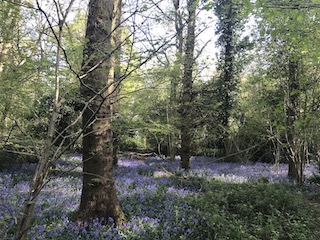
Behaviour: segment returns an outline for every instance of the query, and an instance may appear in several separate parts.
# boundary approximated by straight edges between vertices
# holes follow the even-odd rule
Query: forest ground
[[[113,227],[113,219],[108,219],[110,225],[104,226],[97,220],[81,228],[76,226],[72,221],[75,212],[79,206],[81,190],[81,156],[70,156],[60,160],[56,171],[52,172],[48,181],[39,198],[33,225],[29,232],[28,239],[136,239],[300,239],[313,240],[320,239],[320,232],[318,220],[320,216],[320,189],[318,185],[307,182],[305,186],[299,187],[291,183],[286,177],[287,165],[283,164],[275,165],[263,163],[251,163],[247,164],[233,163],[218,163],[206,158],[193,158],[191,162],[192,170],[187,174],[179,169],[179,161],[172,162],[158,159],[148,159],[144,161],[131,159],[120,159],[119,165],[114,171],[116,184],[120,201],[128,221],[122,228]],[[0,172],[0,239],[10,239],[14,231],[18,215],[28,189],[30,179],[35,168],[35,164],[25,164]],[[307,165],[305,173],[308,179],[316,170],[313,165]]]

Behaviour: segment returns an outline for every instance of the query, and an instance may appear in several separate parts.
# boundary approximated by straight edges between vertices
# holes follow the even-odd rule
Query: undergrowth
[[[112,219],[108,219],[110,224],[104,227],[98,219],[83,227],[76,226],[71,217],[78,208],[81,190],[81,177],[73,175],[53,178],[51,182],[47,185],[39,199],[33,225],[28,234],[28,239],[38,240],[109,239],[130,239],[135,240],[164,239],[217,240],[228,239],[235,240],[239,239],[266,240],[316,240],[320,239],[320,232],[318,220],[320,216],[319,187],[315,185],[300,187],[288,183],[274,182],[265,177],[260,178],[246,182],[226,182],[227,177],[219,178],[211,177],[207,174],[182,174],[172,171],[160,176],[157,168],[149,165],[133,166],[128,161],[128,166],[124,166],[116,171],[118,195],[128,222],[122,227],[114,227]],[[28,182],[23,180],[22,175],[2,174],[0,178],[0,185],[2,193],[0,197],[0,239],[11,239],[14,232],[16,217],[19,213],[23,200],[23,196],[28,188]],[[220,165],[224,172],[230,165]]]

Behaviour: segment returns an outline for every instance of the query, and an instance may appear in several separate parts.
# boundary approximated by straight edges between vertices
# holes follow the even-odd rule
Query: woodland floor
[[[112,225],[113,220],[108,218],[110,225],[104,226],[97,220],[80,229],[72,221],[72,217],[79,206],[81,190],[81,156],[70,156],[59,161],[58,168],[51,176],[46,186],[39,197],[33,225],[29,232],[28,239],[59,239],[63,240],[82,239],[218,239],[296,239],[316,240],[320,239],[320,232],[318,220],[320,216],[320,189],[318,185],[307,182],[305,186],[299,187],[291,183],[286,177],[287,166],[283,164],[277,165],[262,163],[251,164],[229,163],[218,163],[206,158],[193,158],[191,162],[192,170],[187,174],[179,169],[179,161],[172,162],[158,159],[148,159],[144,161],[131,159],[120,159],[119,165],[114,171],[115,179],[119,198],[128,221],[123,228],[117,228]],[[8,170],[0,172],[0,239],[10,239],[14,231],[16,222],[36,164],[24,164]],[[317,170],[313,165],[307,165],[305,173],[307,177],[311,177]]]

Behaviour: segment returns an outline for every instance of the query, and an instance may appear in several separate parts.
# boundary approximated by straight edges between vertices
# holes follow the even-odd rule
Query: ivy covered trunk
[[[83,184],[81,197],[81,201],[77,219],[79,223],[96,218],[103,219],[113,218],[116,224],[120,225],[124,220],[124,215],[122,211],[116,194],[116,190],[113,177],[113,136],[111,128],[111,120],[110,93],[107,89],[113,84],[108,78],[110,70],[112,66],[110,58],[111,46],[111,36],[114,2],[113,0],[91,0],[89,3],[89,12],[86,32],[87,44],[84,51],[83,70],[86,75],[81,84],[81,93],[86,106],[83,116]]]
[[[197,2],[196,0],[188,0],[188,24],[187,29],[186,44],[184,64],[184,70],[182,88],[182,94],[180,114],[181,120],[181,168],[185,170],[189,170],[190,168],[191,146],[193,121],[192,122],[193,97],[192,95],[193,79],[194,53],[195,39],[196,12]]]
[[[220,34],[218,42],[222,49],[219,61],[218,70],[220,73],[217,83],[217,99],[219,103],[218,108],[218,123],[220,126],[218,130],[219,136],[216,143],[220,156],[224,156],[228,154],[227,149],[227,142],[229,123],[231,112],[234,106],[234,101],[233,97],[237,82],[236,79],[235,56],[236,33],[235,33],[238,28],[240,23],[238,13],[235,5],[232,0],[220,0],[216,2],[215,11],[219,20],[217,28],[217,33]]]

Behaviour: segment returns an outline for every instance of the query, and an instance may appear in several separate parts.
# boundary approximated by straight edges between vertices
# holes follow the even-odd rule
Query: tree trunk
[[[184,63],[184,70],[182,88],[182,94],[180,114],[181,120],[180,124],[181,128],[181,168],[187,171],[190,169],[191,145],[192,134],[191,130],[193,126],[192,122],[192,114],[193,104],[192,102],[193,98],[192,94],[193,80],[194,52],[195,40],[196,10],[196,0],[188,0],[187,4],[188,8],[188,21],[186,41],[186,45]]]
[[[119,109],[118,98],[120,90],[121,76],[120,62],[121,52],[121,20],[122,10],[121,12],[122,4],[122,0],[115,0],[114,3],[112,31],[111,45],[115,52],[111,57],[111,67],[110,78],[113,82],[110,88],[111,98],[111,106],[112,116],[116,116]],[[118,133],[113,130],[113,165],[116,166],[118,165],[118,157],[117,157],[120,146],[119,138]]]
[[[220,67],[221,74],[217,84],[218,92],[219,106],[218,113],[219,111],[218,121],[221,126],[218,131],[220,135],[216,145],[218,147],[220,155],[223,156],[228,155],[226,138],[227,140],[227,134],[226,130],[228,129],[231,112],[233,105],[233,99],[232,95],[234,91],[236,86],[235,77],[235,66],[234,68],[235,60],[235,31],[237,15],[232,0],[220,0],[216,8],[216,12],[218,16],[220,21],[218,31],[222,33],[219,39],[220,44],[223,48],[222,55],[220,59]]]
[[[293,56],[289,55],[288,70],[288,82],[286,92],[286,112],[287,132],[286,136],[288,145],[287,149],[288,167],[288,177],[294,179],[297,183],[301,184],[303,183],[303,179],[304,161],[301,157],[301,143],[297,135],[296,127],[296,123],[299,117],[299,87],[299,60],[295,60],[296,56],[294,54]]]
[[[304,171],[305,163],[301,157],[301,152],[299,151],[299,147],[294,144],[295,145],[290,147],[288,171],[288,177],[293,180],[300,185],[302,185],[304,181]],[[294,152],[297,151],[299,152]]]
[[[57,46],[55,68],[55,85],[53,106],[53,110],[51,114],[48,126],[47,135],[44,144],[41,156],[39,158],[39,162],[36,170],[33,177],[29,191],[27,196],[18,222],[17,227],[14,238],[14,240],[23,240],[27,238],[27,234],[29,230],[32,225],[32,220],[36,203],[39,195],[44,186],[50,167],[56,162],[54,158],[50,159],[50,155],[52,151],[52,148],[56,131],[56,123],[58,119],[61,106],[62,102],[60,98],[60,55],[61,49],[60,45],[62,38],[62,32],[65,21],[69,11],[74,1],[69,2],[69,7],[66,11],[63,19],[60,19],[59,29],[57,37]]]
[[[108,89],[112,84],[108,78],[111,67],[111,59],[109,54],[111,51],[111,41],[114,0],[90,0],[89,5],[89,12],[86,31],[87,45],[84,52],[83,70],[87,73],[81,85],[81,93],[88,106],[85,110],[83,116],[83,185],[81,197],[81,201],[77,220],[80,224],[85,221],[89,221],[95,218],[99,218],[108,221],[108,218],[112,218],[117,225],[121,225],[125,218],[116,194],[116,190],[113,178],[113,136],[111,128],[111,120],[110,93]]]
[[[170,124],[174,127],[176,127],[177,115],[177,103],[178,105],[177,99],[178,83],[181,82],[181,62],[183,51],[183,33],[184,25],[182,19],[182,15],[180,7],[180,0],[172,0],[174,8],[175,27],[176,35],[176,59],[173,68],[171,77],[170,90],[170,104],[168,122]],[[176,148],[177,142],[177,137],[175,132],[171,132],[168,137],[168,155],[170,160],[174,161],[175,159],[177,147]]]

